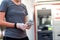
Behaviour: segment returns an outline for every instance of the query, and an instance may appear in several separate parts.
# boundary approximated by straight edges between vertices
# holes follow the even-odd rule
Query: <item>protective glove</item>
[[[28,25],[27,25],[23,23],[17,23],[16,26],[17,28],[22,30],[26,30],[26,29]]]

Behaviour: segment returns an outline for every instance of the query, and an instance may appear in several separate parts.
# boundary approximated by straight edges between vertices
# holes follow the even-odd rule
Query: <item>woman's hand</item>
[[[28,25],[29,26],[25,29],[30,29],[33,24],[33,21],[30,20],[24,24]]]
[[[17,23],[16,26],[18,29],[25,30],[27,29],[28,25],[23,23]]]
[[[28,25],[29,26],[25,29],[29,29],[28,30],[32,27]]]

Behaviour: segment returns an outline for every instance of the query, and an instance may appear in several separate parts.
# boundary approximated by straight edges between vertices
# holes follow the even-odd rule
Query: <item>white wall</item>
[[[26,5],[28,13],[28,16],[29,20],[33,20],[33,12],[34,14],[33,9],[34,8],[33,5],[34,0],[22,0],[22,4],[23,3]],[[34,40],[34,26],[32,26],[30,30],[27,30],[27,34],[29,38],[29,40]]]
[[[3,0],[0,0],[0,5],[2,1]]]

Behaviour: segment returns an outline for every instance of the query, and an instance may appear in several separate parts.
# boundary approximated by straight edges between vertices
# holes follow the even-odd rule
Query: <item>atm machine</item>
[[[35,15],[36,21],[35,19],[36,23],[36,33],[37,31],[36,36],[37,39],[35,40],[53,40],[52,30],[51,23],[51,9],[41,8],[42,7],[38,8],[40,7],[36,7],[35,11]]]
[[[37,27],[37,32],[38,40],[52,40],[52,36],[51,23],[51,19],[50,21],[51,14],[51,10],[49,9],[40,9],[42,10],[37,10],[38,15],[37,13],[37,19],[39,22],[37,26],[38,28]]]
[[[35,27],[34,25],[35,29],[36,33],[35,31],[36,35],[36,40],[60,40],[60,1],[55,1],[53,2],[41,2],[43,3],[39,2],[41,3],[36,3],[34,10],[35,8],[35,15],[34,13],[35,17],[35,21],[34,19],[35,23]],[[52,19],[49,19],[50,18]]]

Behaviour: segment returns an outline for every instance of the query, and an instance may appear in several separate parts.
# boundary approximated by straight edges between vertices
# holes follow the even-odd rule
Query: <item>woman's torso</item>
[[[17,5],[16,5],[11,1],[4,1],[7,2],[7,8],[5,17],[7,22],[16,23],[24,23],[24,17],[26,16],[25,11],[25,6],[23,4]],[[23,38],[27,36],[26,33],[26,31],[21,31],[23,30],[13,28],[9,28],[7,27],[5,31],[5,36],[15,38]]]

